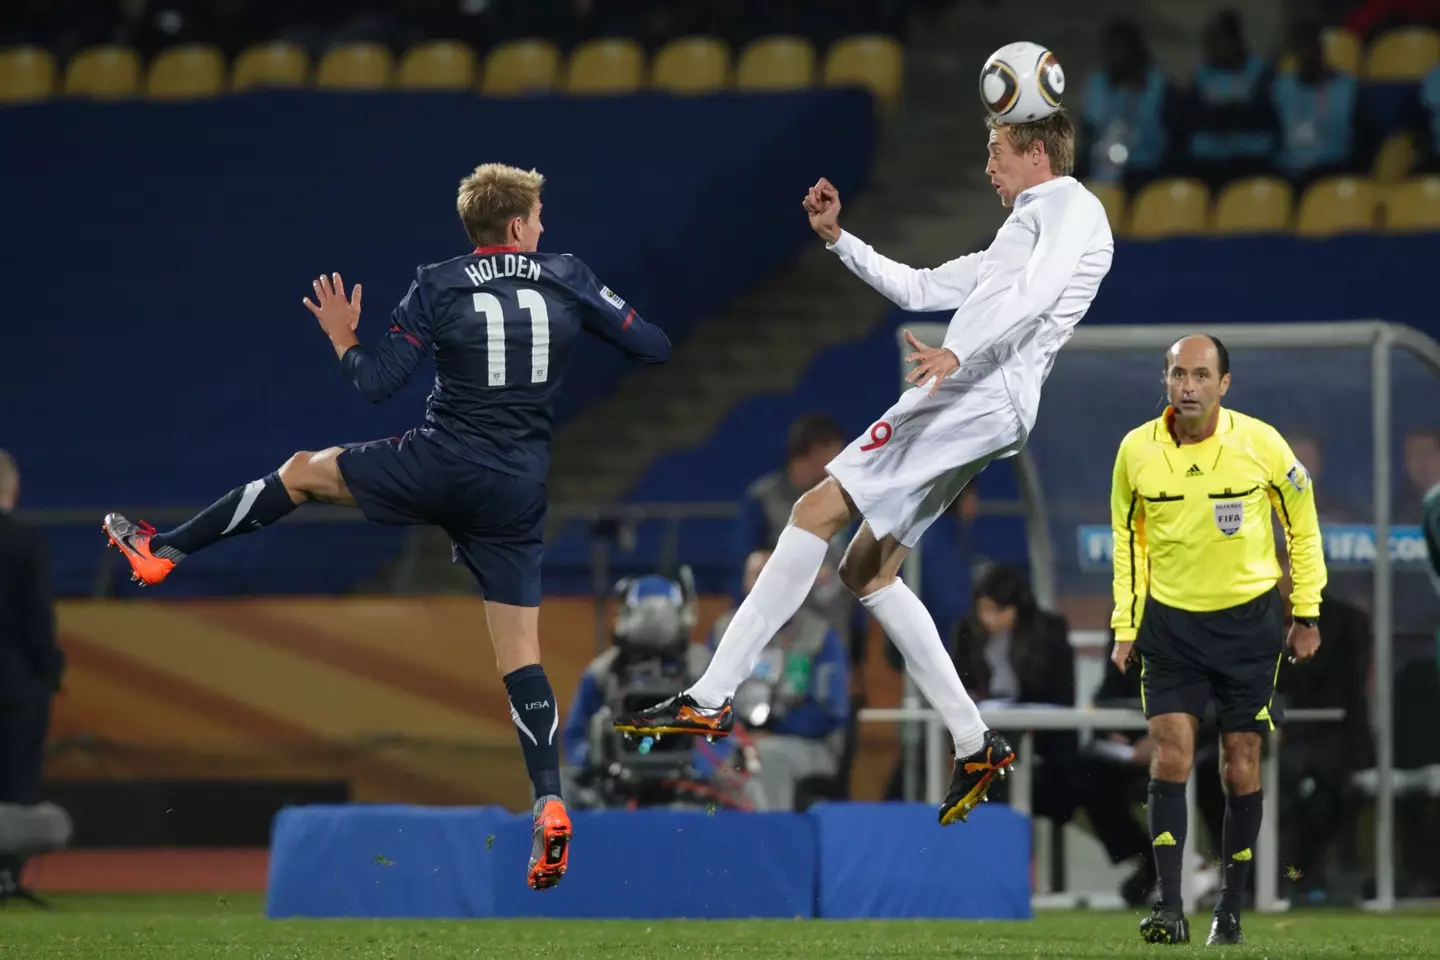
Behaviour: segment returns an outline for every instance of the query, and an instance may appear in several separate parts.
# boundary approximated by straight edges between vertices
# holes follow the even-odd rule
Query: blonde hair
[[[545,178],[536,169],[527,171],[500,163],[488,163],[479,166],[461,181],[457,199],[457,212],[470,239],[477,247],[502,243],[506,240],[507,225],[515,218],[528,219],[539,199]]]
[[[1063,108],[1048,117],[1022,124],[1004,124],[993,116],[987,117],[987,126],[993,130],[1006,130],[1011,145],[1017,152],[1024,153],[1030,150],[1037,141],[1043,145],[1050,164],[1052,174],[1057,177],[1070,175],[1074,170],[1076,147],[1076,131],[1073,121]]]

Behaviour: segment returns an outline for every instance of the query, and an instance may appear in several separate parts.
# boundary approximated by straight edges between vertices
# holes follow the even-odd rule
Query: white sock
[[[755,585],[730,622],[703,676],[687,692],[701,707],[718,708],[753,671],[763,649],[800,608],[811,589],[822,565],[828,548],[826,541],[791,524],[783,530],[771,556],[758,577]]]
[[[933,619],[919,598],[898,577],[896,582],[860,599],[905,658],[908,671],[931,706],[942,715],[954,739],[957,758],[969,756],[982,748],[986,727],[977,707],[964,688],[954,664],[940,637]]]

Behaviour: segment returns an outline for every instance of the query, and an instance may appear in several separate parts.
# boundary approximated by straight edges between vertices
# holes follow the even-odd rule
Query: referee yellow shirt
[[[1215,434],[1198,444],[1179,445],[1171,432],[1172,408],[1159,417],[1129,432],[1120,445],[1114,467],[1111,502],[1114,549],[1114,609],[1111,624],[1119,641],[1134,641],[1148,594],[1170,607],[1193,612],[1215,611],[1244,604],[1271,589],[1281,576],[1271,516],[1272,506],[1287,536],[1293,588],[1291,603],[1295,616],[1318,617],[1321,591],[1327,579],[1313,492],[1308,474],[1276,429],[1257,419],[1222,408]]]

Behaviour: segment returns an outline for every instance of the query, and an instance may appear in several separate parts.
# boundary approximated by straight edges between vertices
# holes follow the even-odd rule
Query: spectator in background
[[[1068,640],[1068,627],[1065,618],[1041,609],[1025,575],[1014,567],[998,565],[990,567],[976,586],[970,614],[962,620],[952,638],[952,656],[965,686],[977,703],[985,700],[1074,706],[1075,699],[1073,653]]]
[[[1153,63],[1138,26],[1127,20],[1111,22],[1104,39],[1104,69],[1090,76],[1081,107],[1084,135],[1081,141],[1091,144],[1084,176],[1104,182],[1123,182],[1129,190],[1161,174],[1169,147],[1168,125],[1173,113],[1173,89],[1162,72]]]
[[[1345,502],[1333,483],[1324,483],[1324,458],[1318,439],[1297,431],[1284,434],[1290,439],[1292,452],[1311,477],[1319,520],[1323,523],[1347,523],[1359,521],[1364,514],[1352,504]]]
[[[1403,487],[1395,501],[1394,521],[1399,523],[1416,524],[1421,521],[1422,505],[1427,493],[1440,482],[1440,431],[1421,430],[1408,433],[1404,440],[1403,454],[1405,479]]]
[[[1320,28],[1313,24],[1300,27],[1292,35],[1291,47],[1296,59],[1295,71],[1279,75],[1272,88],[1272,99],[1280,130],[1279,168],[1299,191],[1321,177],[1349,172],[1356,162],[1356,107],[1357,85],[1353,77],[1335,71],[1325,63]]]
[[[1419,113],[1414,131],[1418,157],[1413,173],[1440,173],[1440,64],[1428,72],[1421,82],[1418,99]]]
[[[742,501],[733,554],[738,582],[746,561],[756,550],[773,550],[798,498],[826,477],[825,467],[846,445],[849,439],[834,418],[813,412],[799,417],[788,428],[786,465],[753,481]],[[806,604],[839,631],[856,665],[864,659],[864,622],[861,606],[839,580],[838,569],[851,532],[845,531],[831,542],[830,550]],[[733,597],[738,606],[747,590],[739,583]]]
[[[1189,155],[1195,173],[1213,189],[1233,179],[1259,175],[1272,169],[1276,141],[1269,95],[1270,69],[1264,60],[1248,51],[1238,11],[1226,10],[1213,19],[1204,32],[1204,57],[1195,74],[1193,90],[1188,103],[1187,117]]]
[[[64,655],[56,643],[49,560],[41,532],[12,518],[21,483],[16,463],[8,453],[0,449],[0,804],[34,805],[39,803],[52,696],[59,689],[65,665]],[[14,857],[0,857],[0,902],[13,897],[34,898],[19,885],[23,861]]]

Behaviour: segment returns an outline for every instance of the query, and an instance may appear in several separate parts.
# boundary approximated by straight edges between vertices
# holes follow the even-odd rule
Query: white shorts
[[[906,547],[914,547],[924,532],[951,505],[967,484],[992,461],[1017,454],[1028,434],[1007,393],[1001,372],[992,367],[967,378],[965,369],[944,380],[934,397],[926,386],[908,389],[883,417],[831,461],[826,468],[852,500],[878,540],[891,535]]]

